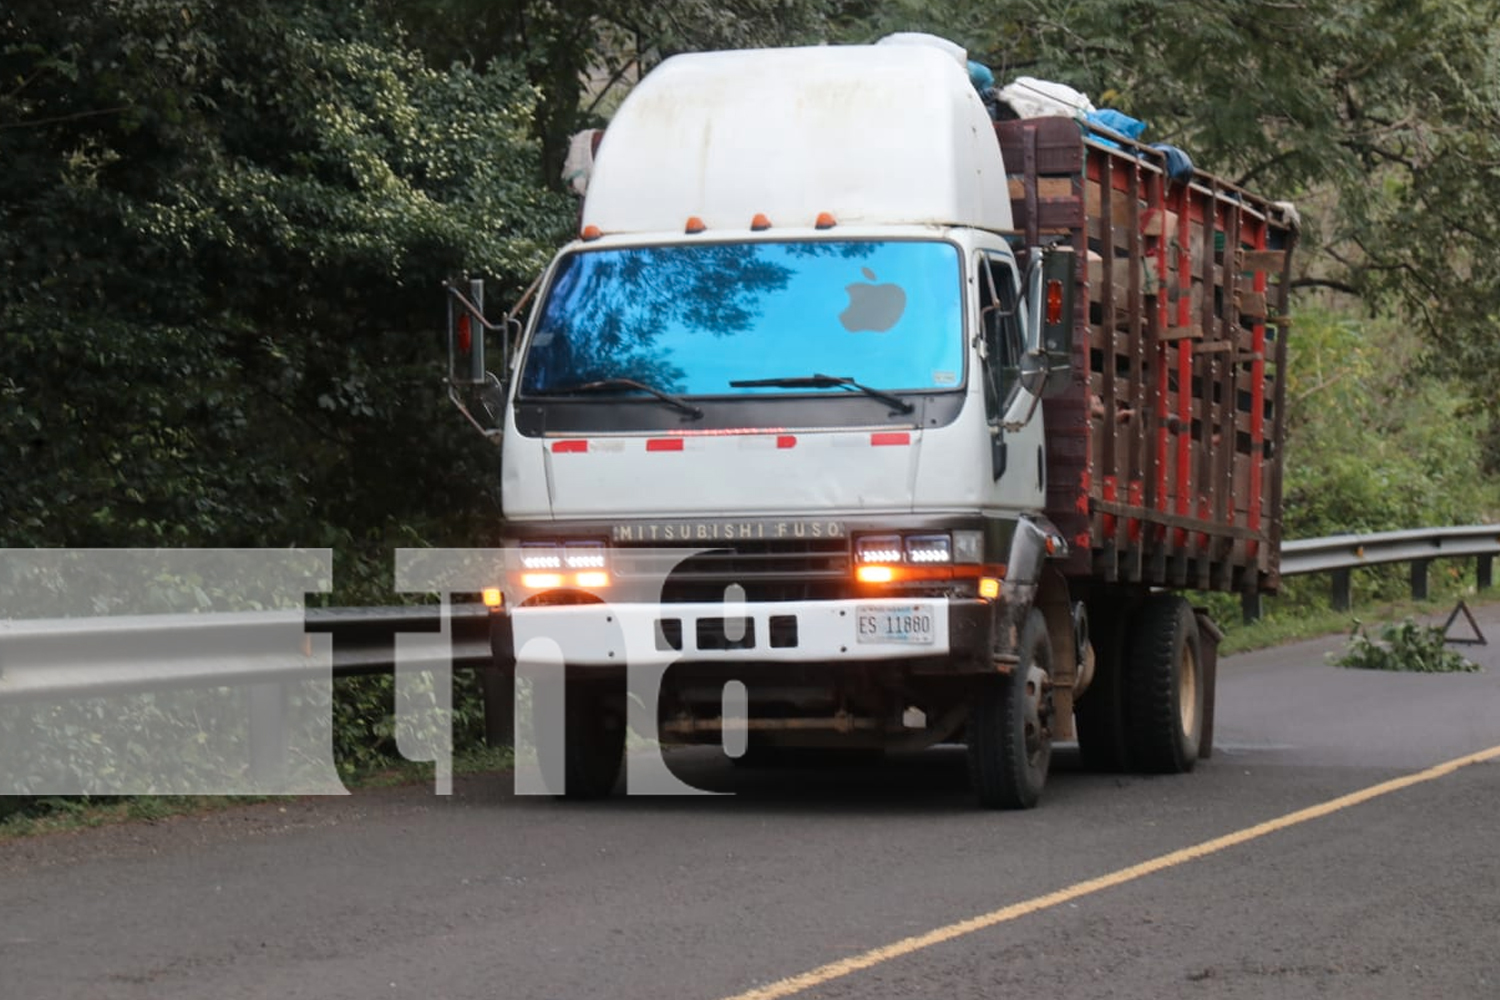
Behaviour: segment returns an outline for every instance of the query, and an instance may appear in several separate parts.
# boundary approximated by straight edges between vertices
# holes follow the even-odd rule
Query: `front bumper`
[[[497,665],[513,668],[518,659],[525,663],[551,663],[586,668],[618,668],[679,663],[788,663],[821,664],[899,662],[937,673],[991,672],[994,668],[992,632],[996,607],[987,601],[931,598],[884,598],[729,605],[724,603],[633,603],[522,607],[492,615],[492,645]],[[883,639],[871,626],[883,622],[883,616],[910,614],[931,616],[921,641]]]

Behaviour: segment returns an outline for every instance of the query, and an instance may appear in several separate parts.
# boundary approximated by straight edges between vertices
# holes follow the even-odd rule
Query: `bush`
[[[1432,673],[1475,672],[1481,668],[1446,646],[1446,635],[1443,627],[1418,625],[1409,617],[1398,624],[1388,624],[1381,629],[1381,640],[1377,642],[1369,638],[1361,622],[1357,619],[1344,654],[1329,654],[1330,661],[1340,666],[1362,669]]]

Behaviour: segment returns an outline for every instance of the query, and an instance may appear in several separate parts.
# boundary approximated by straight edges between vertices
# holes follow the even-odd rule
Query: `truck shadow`
[[[974,812],[978,809],[968,782],[965,749],[961,746],[942,746],[922,751],[890,754],[876,760],[838,760],[816,763],[784,763],[768,767],[738,766],[715,748],[676,748],[663,755],[674,778],[707,794],[659,795],[627,795],[628,778],[622,777],[611,798],[590,802],[568,802],[545,796],[511,795],[509,774],[501,776],[507,787],[499,794],[511,804],[594,813],[641,814],[678,813],[708,815],[748,811],[769,812],[874,814]],[[1054,750],[1052,769],[1042,807],[1060,804],[1112,779],[1082,770],[1075,746],[1063,745]]]

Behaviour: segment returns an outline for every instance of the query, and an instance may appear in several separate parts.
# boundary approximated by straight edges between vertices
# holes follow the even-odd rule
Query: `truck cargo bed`
[[[1066,393],[1043,403],[1049,433],[1047,514],[1074,545],[1065,572],[1105,581],[1212,590],[1273,592],[1278,587],[1288,298],[1291,252],[1296,239],[1294,213],[1200,171],[1185,182],[1169,179],[1163,152],[1125,140],[1088,138],[1071,118],[1055,117],[996,123],[1007,167],[1016,228],[1029,246],[1058,241],[1074,247],[1078,262],[1072,383]]]

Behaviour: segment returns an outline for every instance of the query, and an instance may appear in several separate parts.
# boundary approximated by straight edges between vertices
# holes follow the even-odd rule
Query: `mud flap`
[[[1223,637],[1223,633],[1212,620],[1204,609],[1194,609],[1199,633],[1201,661],[1200,666],[1204,688],[1203,717],[1198,755],[1201,760],[1212,757],[1216,695],[1216,685],[1218,646]]]

